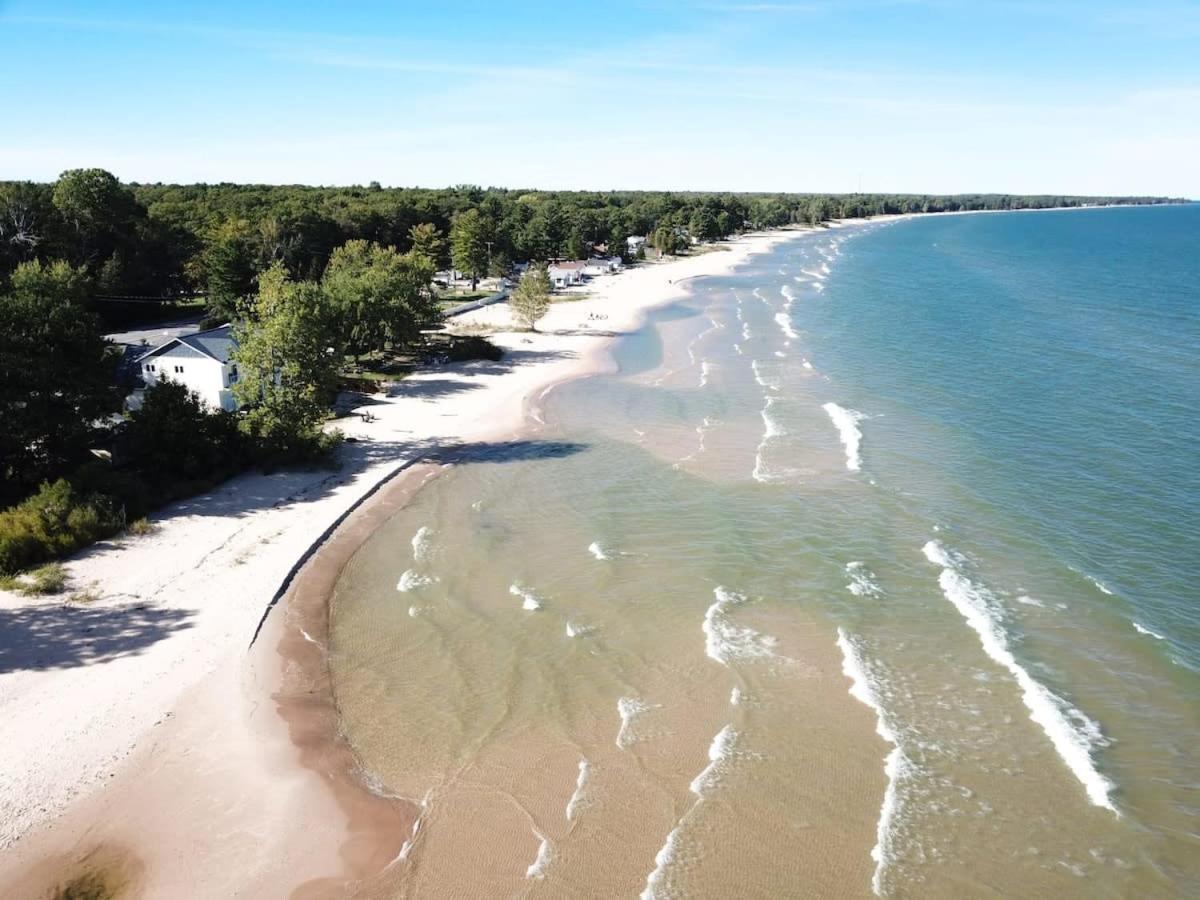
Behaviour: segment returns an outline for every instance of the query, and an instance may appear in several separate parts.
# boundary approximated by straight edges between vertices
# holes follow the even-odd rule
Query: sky
[[[847,192],[1147,194],[1200,197],[1200,2],[987,0],[829,0],[765,2],[650,0],[462,2],[458,0],[240,0],[233,2],[0,0],[0,54],[7,76],[0,97],[0,179],[51,180],[67,168],[100,166],[126,181],[366,184],[437,187],[458,184],[556,189],[638,189]]]

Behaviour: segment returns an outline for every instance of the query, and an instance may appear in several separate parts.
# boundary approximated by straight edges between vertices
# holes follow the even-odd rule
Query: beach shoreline
[[[104,851],[104,872],[132,873],[128,890],[154,896],[185,890],[196,896],[221,896],[253,886],[257,896],[339,896],[387,867],[416,816],[412,804],[370,792],[340,734],[323,650],[329,591],[353,550],[439,468],[426,460],[432,451],[471,455],[520,436],[538,421],[535,404],[562,382],[612,369],[611,344],[641,327],[650,311],[684,296],[689,279],[727,273],[751,255],[814,229],[791,229],[746,236],[707,253],[635,268],[594,281],[586,297],[554,304],[537,334],[503,331],[493,338],[507,350],[506,364],[465,364],[422,372],[407,380],[384,402],[369,403],[375,422],[339,421],[353,442],[344,471],[241,477],[196,500],[182,502],[155,517],[160,528],[147,539],[101,545],[67,562],[75,583],[111,586],[88,612],[98,618],[110,613],[127,634],[129,616],[148,618],[136,643],[38,668],[38,660],[17,660],[0,691],[0,706],[17,732],[31,736],[6,748],[0,794],[5,804],[0,887],[29,894],[100,866],[96,853]],[[505,328],[507,305],[477,310],[453,323],[457,330]],[[190,851],[192,865],[173,868],[168,861]],[[244,651],[257,623],[263,631],[248,654]],[[53,697],[68,698],[46,716]],[[28,604],[46,612],[60,603]]]

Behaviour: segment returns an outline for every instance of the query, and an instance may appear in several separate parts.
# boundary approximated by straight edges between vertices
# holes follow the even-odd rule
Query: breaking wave
[[[842,407],[835,403],[829,402],[824,404],[823,408],[827,413],[838,431],[840,439],[845,449],[847,470],[858,472],[861,468],[861,448],[862,434],[857,423],[866,417],[863,414],[855,410]]]
[[[1031,720],[1040,726],[1065,764],[1084,787],[1090,801],[1095,805],[1117,812],[1110,798],[1113,785],[1094,767],[1091,752],[1104,744],[1104,738],[1097,724],[1032,677],[1011,652],[1008,636],[1001,623],[998,602],[991,592],[967,578],[961,571],[962,559],[945,548],[937,541],[931,540],[924,545],[923,553],[930,562],[941,567],[939,583],[943,593],[978,635],[985,653],[1013,676],[1021,690],[1022,700],[1029,711]]]

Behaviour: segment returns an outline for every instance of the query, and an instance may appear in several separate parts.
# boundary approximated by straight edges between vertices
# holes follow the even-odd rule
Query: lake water
[[[706,279],[616,347],[620,373],[566,384],[549,394],[538,431],[447,470],[363,546],[346,570],[334,595],[332,669],[347,733],[380,788],[423,804],[421,822],[395,871],[397,896],[695,897],[916,896],[1161,897],[1200,894],[1200,475],[1200,206],[944,216],[829,230],[785,243],[726,277]]]

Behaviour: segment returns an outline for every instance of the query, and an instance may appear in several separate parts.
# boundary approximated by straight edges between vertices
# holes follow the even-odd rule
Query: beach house
[[[620,270],[622,264],[620,257],[594,257],[587,260],[583,270],[583,274],[589,277],[593,277],[615,273]]]
[[[146,386],[150,387],[166,379],[181,383],[199,396],[204,403],[210,407],[233,411],[238,406],[231,390],[238,379],[238,371],[232,353],[236,345],[230,324],[221,327],[174,338],[142,355],[137,359],[138,373]]]
[[[547,274],[554,289],[561,289],[581,284],[583,280],[585,264],[583,261],[563,261],[550,264],[547,268]]]
[[[628,253],[632,256],[636,256],[639,250],[642,250],[646,244],[646,237],[642,236],[629,236],[626,241]]]

